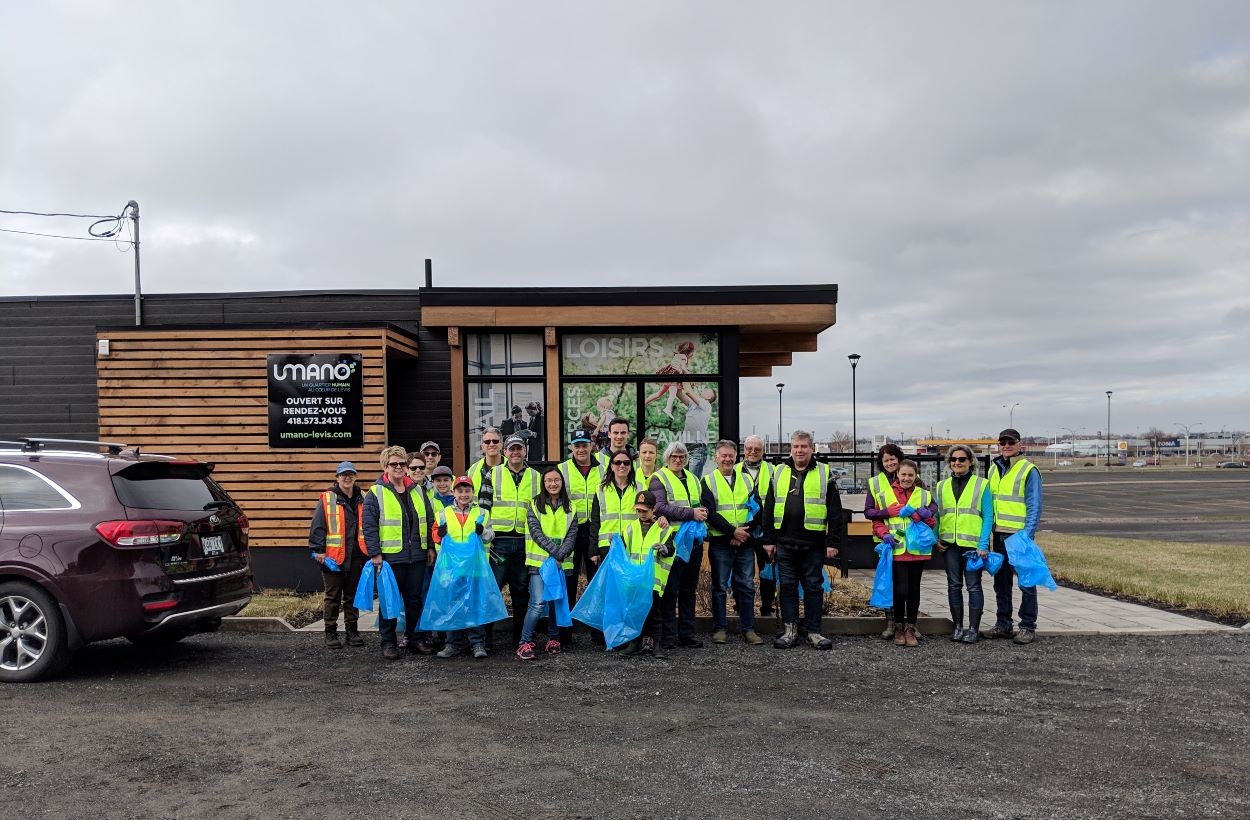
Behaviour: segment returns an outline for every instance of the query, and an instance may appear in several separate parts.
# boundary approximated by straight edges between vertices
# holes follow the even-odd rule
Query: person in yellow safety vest
[[[526,564],[530,597],[516,654],[517,660],[532,660],[535,656],[534,634],[538,620],[547,612],[548,617],[547,636],[544,651],[548,654],[559,654],[562,650],[562,641],[567,641],[567,627],[557,631],[555,602],[543,602],[544,583],[540,570],[548,557],[555,558],[566,576],[573,572],[572,555],[576,544],[579,525],[574,507],[566,490],[563,471],[557,467],[549,467],[542,475],[543,489],[532,501],[527,511]]]
[[[650,491],[640,491],[634,497],[634,517],[621,531],[623,545],[630,560],[638,564],[644,561],[648,550],[655,550],[655,583],[653,587],[652,601],[639,638],[631,641],[619,650],[619,654],[627,656],[640,653],[664,659],[663,647],[657,649],[662,617],[660,610],[661,600],[669,581],[675,555],[675,548],[672,542],[675,531],[666,518],[656,516],[658,501],[656,494]]]
[[[481,537],[483,544],[488,550],[494,536],[488,513],[475,503],[475,494],[472,478],[462,475],[453,481],[453,502],[440,510],[434,526],[433,538],[437,544],[448,537],[456,541],[464,541],[474,532]],[[448,632],[445,646],[435,656],[441,659],[450,659],[470,649],[475,660],[488,657],[486,645],[487,636],[485,625]]]
[[[635,481],[645,489],[650,487],[651,480],[659,468],[658,460],[659,456],[659,446],[657,440],[653,438],[647,437],[642,439],[639,443],[635,472]]]
[[[800,576],[804,590],[804,623],[809,644],[816,649],[830,649],[833,643],[821,634],[824,597],[824,561],[834,559],[844,543],[845,525],[839,491],[830,467],[815,462],[812,435],[805,431],[795,431],[790,438],[790,456],[776,468],[763,508],[765,549],[770,556],[776,555],[783,628],[774,640],[774,648],[787,649],[797,643],[799,604],[797,592]]]
[[[576,545],[572,557],[572,573],[568,576],[567,591],[570,606],[574,604],[579,574],[584,574],[588,583],[593,578],[597,565],[598,550],[595,544],[593,548],[590,539],[591,528],[589,524],[593,501],[606,473],[606,460],[592,450],[590,431],[579,429],[572,432],[570,444],[571,457],[560,463],[558,469],[564,478],[566,489],[579,525]],[[596,643],[601,642],[601,636],[595,635]]]
[[[455,477],[450,468],[446,466],[434,466],[427,477],[429,484],[426,493],[431,505],[433,522],[432,529],[437,529],[437,522],[442,509],[453,506],[452,483]],[[437,560],[438,540],[435,538],[435,560],[428,562],[422,589],[422,599],[426,600],[433,578],[434,568]],[[426,641],[433,647],[441,633],[423,633],[419,637],[419,641]]]
[[[611,545],[612,534],[621,533],[628,523],[635,520],[634,499],[637,493],[646,488],[634,478],[633,464],[626,452],[612,454],[608,466],[609,472],[602,482],[593,500],[589,525],[591,543],[597,545],[597,552],[592,558],[597,566],[605,558]]]
[[[671,577],[661,598],[662,628],[662,643],[664,650],[678,647],[701,648],[703,642],[694,636],[695,618],[695,597],[703,560],[704,546],[700,543],[694,546],[687,561],[678,559],[674,562]],[[701,486],[698,476],[685,468],[689,455],[686,445],[678,440],[669,444],[664,453],[665,466],[656,472],[648,489],[657,498],[656,514],[675,524],[686,521],[707,522],[709,512],[701,503]]]
[[[949,606],[955,628],[950,640],[971,643],[977,643],[984,604],[981,570],[966,570],[966,555],[976,549],[983,532],[987,533],[992,523],[992,494],[987,480],[976,475],[974,452],[966,445],[953,445],[946,455],[951,474],[937,483],[934,494],[938,507],[938,550],[942,553],[947,577]],[[963,586],[968,589],[968,629],[963,628]]]
[[[391,566],[404,605],[409,652],[429,655],[434,649],[420,637],[417,627],[421,616],[422,594],[427,564],[435,558],[431,535],[432,509],[426,493],[407,476],[408,452],[402,447],[392,444],[379,453],[383,473],[365,496],[363,528],[368,553],[376,571],[384,561]],[[381,618],[379,622],[379,634],[384,659],[395,660],[400,656],[396,633],[397,619]]]
[[[895,481],[899,462],[905,457],[900,447],[896,444],[887,442],[879,448],[877,456],[878,471],[868,479],[863,512],[866,520],[872,524],[888,520],[889,516],[887,496],[890,488]],[[880,637],[885,640],[894,640],[895,628],[892,609],[887,609],[886,614],[886,622]],[[880,539],[874,532],[873,539],[874,543],[880,543]]]
[[[733,441],[721,440],[716,443],[714,450],[715,470],[703,477],[701,503],[709,512],[707,523],[709,532],[708,547],[712,579],[713,644],[728,644],[727,598],[731,575],[742,638],[750,646],[764,643],[755,631],[755,556],[749,542],[751,528],[759,514],[759,503],[753,479],[736,469],[737,447]],[[757,506],[754,515],[748,508],[753,498]]]
[[[490,485],[490,479],[493,469],[503,464],[503,436],[497,427],[486,427],[481,434],[481,448],[483,456],[471,464],[466,472],[473,482],[478,505],[484,509],[489,510],[493,499],[493,489]]]
[[[902,459],[898,465],[895,479],[885,498],[890,517],[872,522],[874,533],[883,545],[891,549],[893,557],[893,622],[895,626],[894,644],[900,646],[915,647],[919,645],[915,629],[919,611],[921,581],[924,565],[931,559],[931,551],[923,552],[908,541],[906,535],[908,526],[913,522],[922,522],[935,529],[937,505],[932,495],[918,478],[918,465],[910,459]]]
[[[319,498],[313,513],[309,535],[309,546],[316,561],[321,564],[324,590],[323,612],[326,645],[330,650],[343,648],[337,632],[337,622],[341,608],[344,619],[347,645],[357,647],[366,645],[358,632],[359,611],[352,605],[363,567],[367,563],[368,553],[360,525],[364,501],[362,492],[356,483],[357,472],[353,462],[343,461],[337,466],[335,481]],[[325,569],[325,561],[328,556],[340,567],[338,572]]]
[[[512,646],[518,644],[528,603],[528,578],[525,565],[525,541],[527,511],[533,498],[540,493],[541,479],[540,474],[526,463],[527,449],[525,440],[518,436],[511,436],[504,441],[505,461],[491,470],[489,482],[492,494],[489,514],[494,536],[491,552],[491,563],[496,583],[501,590],[507,583],[512,607]],[[493,640],[489,626],[487,632],[487,647],[491,646]]]
[[[759,435],[750,435],[743,442],[743,459],[735,468],[736,474],[749,476],[754,483],[757,496],[762,500],[766,497],[770,487],[774,467],[764,460],[764,441]],[[775,572],[773,579],[759,578],[760,617],[768,617],[772,615],[776,596]],[[763,548],[761,515],[752,528],[748,543],[755,555],[758,570],[762,572],[771,561]]]
[[[1035,538],[1043,509],[1041,475],[1035,466],[1022,455],[1021,438],[1017,430],[1010,428],[1001,431],[998,438],[1000,453],[992,462],[987,476],[993,499],[992,543],[994,551],[1004,555],[1004,564],[993,579],[997,605],[995,626],[980,635],[986,638],[1012,638],[1016,644],[1028,644],[1034,641],[1038,609],[1036,587],[1022,588],[1019,612],[1019,631],[1015,632],[1012,626],[1013,580],[1015,573],[1006,554],[1005,539],[1017,532],[1023,532],[1031,539]],[[990,533],[983,532],[977,549],[986,555],[991,545]]]

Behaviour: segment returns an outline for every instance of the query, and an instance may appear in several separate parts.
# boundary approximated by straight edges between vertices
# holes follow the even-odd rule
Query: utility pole
[[[134,322],[136,326],[142,326],[142,306],[140,260],[140,249],[139,204],[134,200],[129,200],[123,212],[123,217],[129,216],[133,223],[134,278]]]

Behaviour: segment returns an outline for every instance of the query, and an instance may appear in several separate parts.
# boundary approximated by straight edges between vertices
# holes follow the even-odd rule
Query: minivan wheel
[[[70,658],[62,615],[54,600],[42,589],[29,583],[16,581],[0,584],[0,682],[28,682],[51,676],[62,670]]]

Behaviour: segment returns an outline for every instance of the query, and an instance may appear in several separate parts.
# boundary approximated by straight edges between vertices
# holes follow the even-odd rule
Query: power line
[[[18,210],[8,210],[0,209],[0,213],[19,215],[26,215],[50,217],[68,217],[77,218],[100,219],[114,218],[114,215],[93,215],[66,213],[51,213],[37,212]]]
[[[129,240],[120,240],[113,237],[102,236],[100,237],[82,237],[52,234],[0,228],[0,232],[19,234],[43,237],[83,241],[96,241],[119,242],[127,244],[134,244]]]

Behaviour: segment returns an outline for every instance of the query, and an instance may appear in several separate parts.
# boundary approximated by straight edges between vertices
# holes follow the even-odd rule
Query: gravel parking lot
[[[1030,648],[990,641],[971,648],[935,638],[910,651],[871,638],[839,639],[831,653],[731,646],[680,651],[669,661],[621,658],[588,649],[521,665],[502,653],[484,661],[408,658],[384,665],[375,647],[326,653],[318,636],[221,634],[198,636],[157,654],[117,642],[87,648],[59,681],[2,688],[5,742],[0,745],[0,780],[5,804],[25,817],[380,817],[853,816],[938,817],[1247,816],[1250,812],[1250,776],[1243,762],[1250,739],[1250,636],[1044,638]]]

